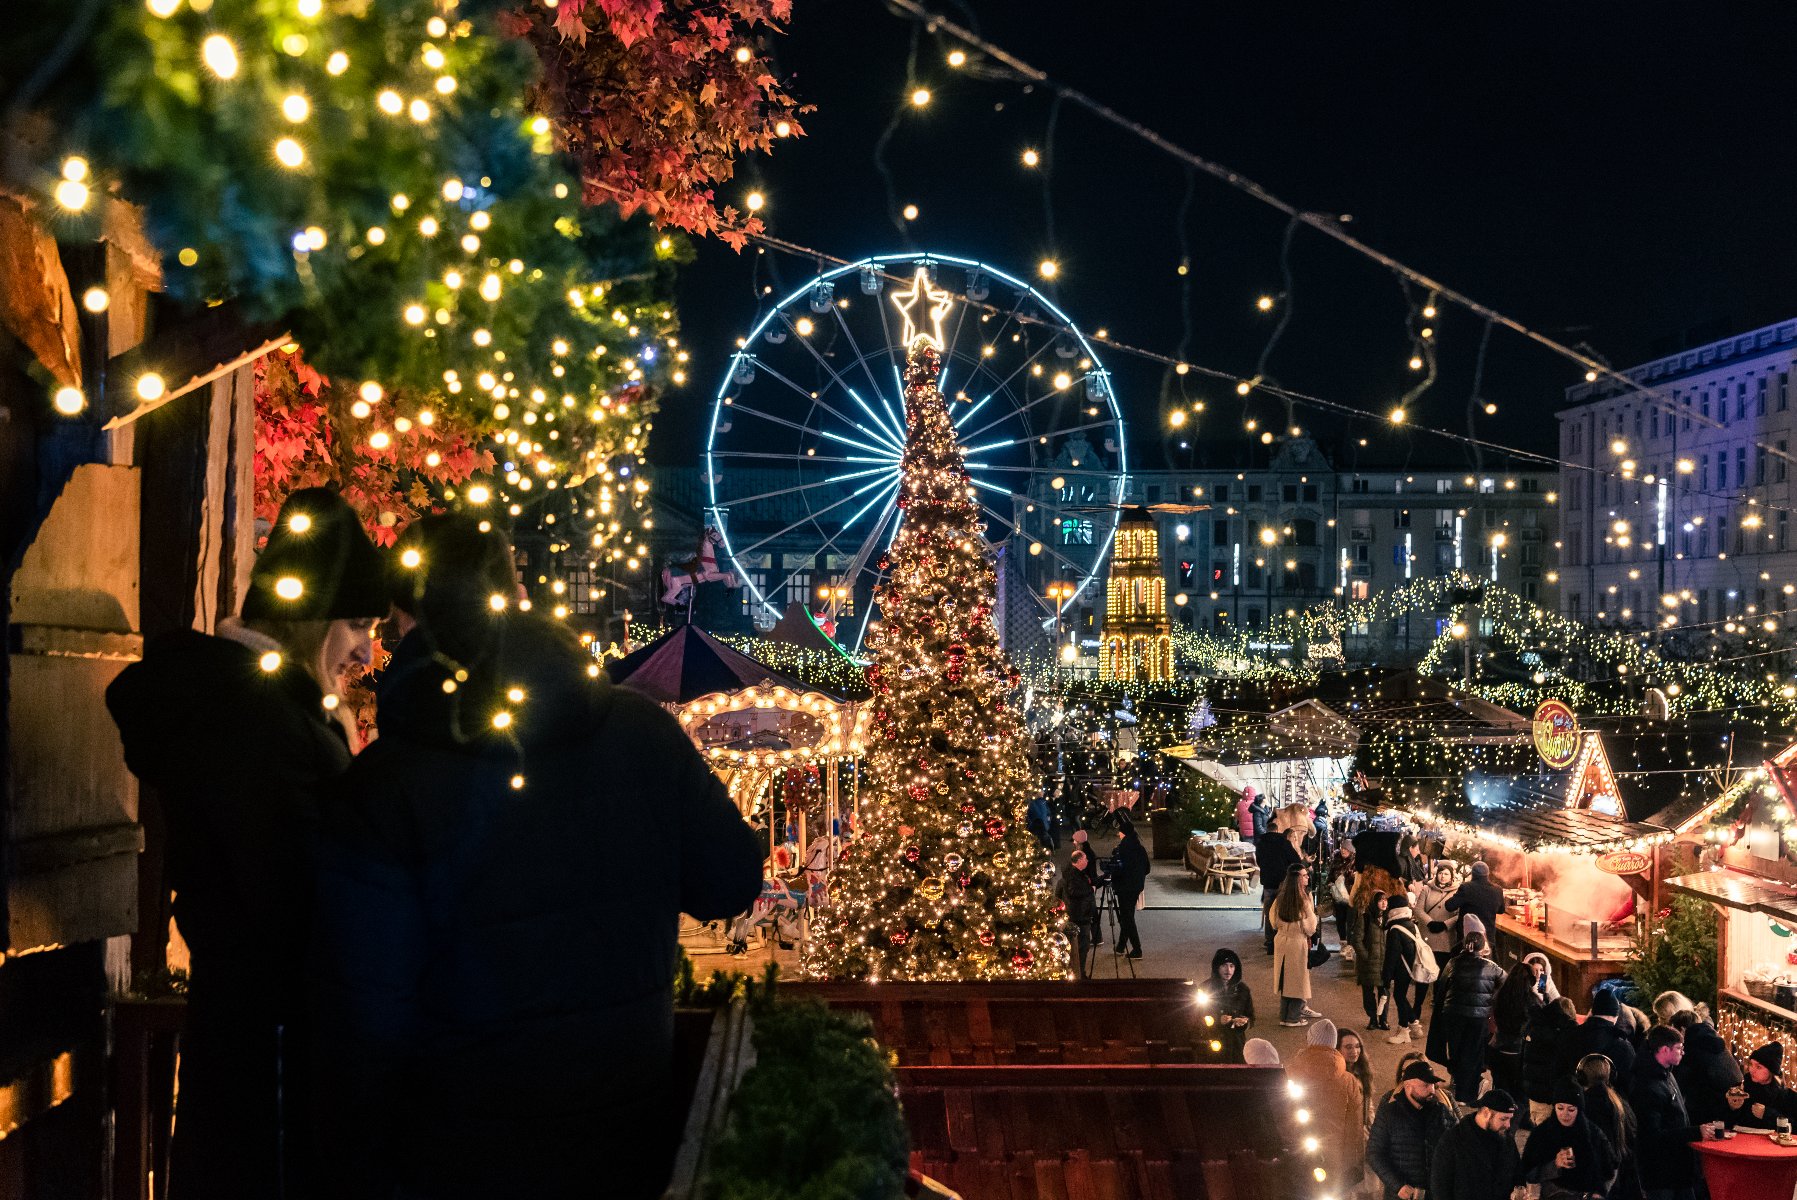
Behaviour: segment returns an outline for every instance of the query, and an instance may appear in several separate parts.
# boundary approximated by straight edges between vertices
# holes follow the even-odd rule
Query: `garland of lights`
[[[865,706],[843,705],[826,697],[800,694],[778,686],[766,691],[752,687],[736,693],[713,693],[682,706],[677,717],[692,736],[711,716],[751,709],[777,709],[814,716],[824,723],[826,732],[812,745],[760,751],[742,750],[720,745],[700,746],[707,756],[731,766],[775,766],[820,763],[844,756],[860,756],[871,717]]]

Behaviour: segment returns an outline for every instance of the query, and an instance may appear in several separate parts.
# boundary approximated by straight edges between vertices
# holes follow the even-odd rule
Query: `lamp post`
[[[1279,534],[1272,526],[1262,526],[1259,535],[1259,539],[1266,552],[1262,560],[1266,589],[1266,604],[1264,617],[1269,643],[1271,639],[1272,609],[1272,576],[1273,566],[1271,555],[1273,548],[1278,545]]]

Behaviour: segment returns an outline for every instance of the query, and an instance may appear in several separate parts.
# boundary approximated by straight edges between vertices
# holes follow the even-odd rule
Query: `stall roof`
[[[624,658],[612,661],[606,668],[611,682],[632,688],[663,704],[684,704],[714,693],[734,693],[750,687],[784,687],[794,692],[819,694],[839,701],[849,698],[831,689],[809,685],[732,648],[690,623],[675,629]]]
[[[1732,869],[1723,869],[1682,876],[1666,880],[1664,886],[1675,892],[1692,896],[1743,911],[1764,913],[1789,923],[1797,924],[1797,887]]]
[[[1546,807],[1524,808],[1476,808],[1466,820],[1467,824],[1516,841],[1524,851],[1557,846],[1589,851],[1598,851],[1634,840],[1661,837],[1670,832],[1664,827],[1654,823],[1623,820],[1589,810]]]

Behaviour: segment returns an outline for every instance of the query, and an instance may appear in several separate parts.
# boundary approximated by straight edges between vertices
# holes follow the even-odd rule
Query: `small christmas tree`
[[[1218,724],[1207,697],[1200,696],[1189,716],[1187,731],[1189,738],[1196,740],[1202,735],[1203,731]]]
[[[832,885],[832,903],[806,953],[805,972],[815,978],[886,980],[1065,978],[1071,961],[1059,906],[1051,894],[1057,871],[1023,826],[1023,813],[1039,786],[1017,718],[1005,698],[1018,679],[1000,649],[993,614],[995,570],[946,401],[938,388],[941,320],[952,303],[920,270],[910,290],[893,295],[905,319],[907,436],[899,498],[902,525],[886,562],[890,577],[877,594],[883,624],[873,638],[874,733],[862,833],[845,851]],[[913,310],[926,307],[935,335],[920,330]]]

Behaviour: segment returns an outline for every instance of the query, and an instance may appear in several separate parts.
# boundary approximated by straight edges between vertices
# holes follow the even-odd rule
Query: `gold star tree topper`
[[[954,305],[950,292],[931,286],[926,268],[919,267],[909,290],[893,292],[892,301],[904,320],[904,345],[908,350],[921,340],[930,344],[938,351],[943,350],[942,322]],[[914,310],[926,305],[930,324],[930,332],[925,332],[914,317]]]

